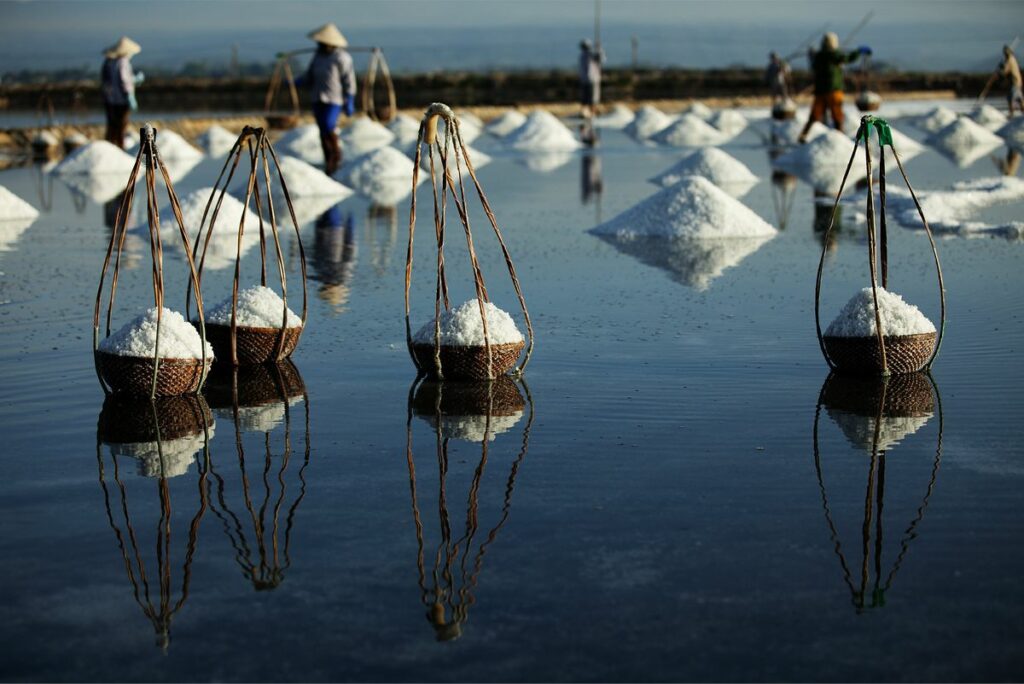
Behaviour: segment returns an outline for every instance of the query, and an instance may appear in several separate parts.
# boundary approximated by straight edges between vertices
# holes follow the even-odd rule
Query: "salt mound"
[[[806,122],[793,119],[795,120],[781,121],[772,120],[770,126],[770,134],[773,144],[797,144],[801,133]],[[813,140],[828,132],[830,128],[819,122],[814,122],[808,132],[807,137],[807,141]]]
[[[821,193],[833,194],[838,191],[845,170],[854,147],[854,141],[838,131],[828,129],[819,136],[807,143],[797,147],[773,160],[773,166],[792,173],[811,185],[817,191]],[[863,146],[857,147],[856,155],[845,187],[850,188],[866,175]]]
[[[487,124],[486,128],[487,132],[497,137],[505,137],[526,122],[527,116],[518,110],[510,110],[505,112]]]
[[[166,160],[199,160],[204,156],[202,152],[188,142],[179,134],[171,130],[164,129],[157,132],[156,139],[156,146],[161,159]]]
[[[742,196],[759,180],[744,164],[727,153],[716,148],[703,148],[680,161],[668,169],[650,179],[651,182],[662,187],[671,186],[686,176],[701,176],[736,196]]]
[[[974,121],[985,128],[991,131],[995,131],[999,129],[1007,123],[1008,119],[1006,115],[996,108],[986,104],[974,109],[969,116]]]
[[[610,112],[595,118],[594,123],[597,127],[601,128],[620,129],[624,128],[634,120],[635,116],[634,112],[628,107],[622,104],[616,104]]]
[[[328,176],[318,169],[295,157],[285,156],[279,158],[279,164],[291,197],[296,198],[312,196],[325,196],[342,199],[352,194],[350,189]]]
[[[203,268],[213,270],[234,266],[237,250],[237,231],[244,211],[245,217],[245,227],[241,248],[242,256],[259,241],[258,217],[233,196],[225,193],[206,251]],[[201,188],[179,198],[183,222],[194,249],[204,212],[214,187]],[[165,248],[169,243],[184,253],[184,245],[180,239],[176,221],[169,206],[161,209],[163,239]],[[206,219],[203,235],[204,243],[220,193],[219,189]],[[203,245],[198,246],[197,258],[202,258]],[[269,225],[265,228],[269,236]],[[197,260],[196,268],[200,267]]]
[[[113,355],[140,358],[154,358],[156,353],[157,331],[157,309],[152,307],[100,342],[99,350]],[[177,312],[163,307],[160,324],[159,358],[202,358],[202,340],[196,329]],[[212,347],[206,342],[206,359],[214,359]]]
[[[592,229],[593,233],[620,236],[643,235],[706,237],[739,237],[772,236],[778,231],[751,210],[703,177],[690,176],[667,188],[663,189],[612,219]]]
[[[466,150],[473,165],[474,170],[478,170],[493,161],[491,156],[483,152],[471,147],[467,143]],[[468,170],[463,156],[461,151],[458,158],[459,168],[464,175],[468,174]],[[424,154],[421,157],[421,168],[429,173],[429,158],[424,150]],[[455,171],[454,161],[455,157],[453,152],[449,152],[449,162],[453,175]],[[435,168],[439,173],[440,169],[440,160],[435,154]],[[415,145],[407,154],[412,158],[415,154]]]
[[[887,336],[900,336],[936,332],[935,326],[921,312],[917,307],[904,301],[901,296],[878,287],[877,292],[879,312],[883,334]],[[876,335],[876,329],[872,288],[865,287],[853,296],[827,328],[824,336],[833,337],[872,337]]]
[[[867,450],[874,448],[880,451],[886,451],[896,446],[905,438],[921,429],[929,421],[933,414],[929,412],[920,416],[890,416],[882,415],[876,429],[876,418],[872,416],[865,416],[827,407],[828,414],[855,448]]]
[[[955,112],[945,107],[940,106],[921,116],[911,119],[911,123],[918,128],[929,133],[934,133],[956,121],[958,116]]]
[[[440,318],[440,344],[451,346],[484,346],[485,342],[478,300],[473,298],[454,309],[442,312]],[[524,338],[510,315],[490,302],[484,302],[490,344],[505,344],[522,342]],[[435,321],[430,319],[413,336],[413,342],[420,344],[435,344]]]
[[[459,122],[459,128],[463,142],[468,144],[477,138],[483,133],[484,125],[480,119],[471,113],[454,112]],[[443,136],[445,129],[445,124],[443,119],[438,122],[438,135]]]
[[[343,144],[352,145],[367,144],[374,143],[380,146],[391,144],[395,139],[394,133],[378,122],[365,117],[358,117],[339,133],[339,138]]]
[[[123,141],[123,147],[126,151],[134,148],[138,146],[140,141],[138,134],[134,132],[130,131],[125,134]]]
[[[895,129],[890,128],[893,144],[902,161],[906,161],[918,155],[924,151],[924,146],[908,136]],[[873,126],[870,130],[872,145],[877,145],[877,132]],[[872,147],[873,160],[876,160],[876,154],[877,147]],[[885,151],[891,156],[891,152],[886,145]]]
[[[928,139],[929,144],[950,158],[961,167],[968,166],[982,156],[1003,144],[1003,140],[997,135],[966,117],[961,117],[937,132]]]
[[[652,139],[659,143],[682,147],[690,146],[718,145],[727,141],[728,137],[697,116],[688,113],[683,115],[675,122],[653,136]]]
[[[706,121],[715,113],[707,106],[700,102],[694,102],[686,106],[682,111],[683,114],[689,114]]]
[[[308,162],[313,163],[323,163],[323,155],[318,126],[311,124],[297,127],[286,132],[274,144],[275,149]]]
[[[918,192],[918,199],[931,228],[938,231],[963,232],[991,230],[992,226],[969,220],[977,212],[994,205],[1024,200],[1024,179],[1000,176],[959,182],[954,184],[950,190]],[[890,207],[900,224],[910,227],[923,228],[916,208],[908,192],[892,187],[887,198]]]
[[[509,145],[516,149],[541,151],[545,152],[573,150],[582,146],[570,129],[549,112],[538,110],[530,114],[524,124],[507,136],[506,140]]]
[[[632,235],[599,235],[600,238],[611,244],[619,251],[635,258],[642,263],[665,271],[672,280],[700,291],[706,291],[713,281],[719,277],[728,269],[736,266],[770,240],[774,236],[706,238],[685,236],[675,237]]]
[[[413,144],[417,141],[420,122],[408,115],[400,112],[394,119],[388,123],[386,127],[395,136],[394,145],[402,146]]]
[[[284,304],[281,297],[273,290],[264,286],[255,285],[239,290],[236,314],[236,324],[241,327],[268,328],[280,329]],[[227,298],[206,312],[205,319],[208,324],[231,326],[232,299],[229,295]],[[287,314],[287,328],[303,327],[303,320],[288,307]]]
[[[14,219],[0,221],[0,253],[11,251],[17,241],[24,232],[31,226],[35,219]]]
[[[206,151],[209,155],[218,157],[227,154],[233,147],[238,137],[236,134],[232,133],[220,125],[215,124],[207,128],[198,138],[198,142]]]
[[[107,174],[114,174],[122,177],[125,183],[134,166],[135,158],[114,145],[106,141],[93,141],[79,148],[66,157],[62,162],[55,167],[54,172],[61,176]]]
[[[997,134],[1006,140],[1007,145],[1018,150],[1024,150],[1024,116],[1019,117],[1015,117],[1004,126],[997,131]]]
[[[668,127],[674,119],[652,106],[643,106],[636,113],[633,121],[624,128],[625,132],[637,139],[642,140],[649,138]]]
[[[461,125],[470,125],[478,129],[484,128],[484,123],[481,118],[469,111],[461,110],[455,113]]]
[[[362,155],[343,167],[341,172],[343,180],[356,190],[362,192],[375,183],[383,179],[400,179],[411,186],[411,181],[414,164],[408,157],[398,150],[392,147],[383,147]]]
[[[737,135],[747,127],[748,123],[746,118],[740,113],[734,110],[726,109],[715,112],[707,121],[724,134],[733,137]]]
[[[33,220],[38,217],[39,213],[36,209],[0,184],[0,222],[28,220]]]

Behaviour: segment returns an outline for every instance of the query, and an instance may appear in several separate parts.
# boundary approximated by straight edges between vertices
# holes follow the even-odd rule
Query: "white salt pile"
[[[982,156],[1002,145],[1004,141],[999,136],[966,117],[961,117],[939,130],[928,139],[928,143],[962,167],[968,166]]]
[[[925,150],[924,146],[908,136],[895,129],[890,128],[893,144],[900,157],[901,161],[906,161],[918,155]],[[876,129],[872,127],[870,130],[871,141],[873,146],[877,146],[878,142]],[[877,163],[877,147],[872,147],[872,153],[873,163]],[[888,159],[891,159],[891,152],[886,145],[885,152],[889,155]]]
[[[466,151],[473,166],[474,170],[478,170],[488,164],[492,161],[492,157],[483,152],[471,147],[467,143]],[[469,173],[465,161],[465,157],[460,150],[458,158],[458,166],[464,176]],[[452,173],[455,174],[455,157],[454,152],[449,152],[449,163]],[[424,154],[421,158],[421,166],[423,170],[429,170],[429,158]],[[439,173],[440,167],[440,159],[435,156],[435,168]],[[410,153],[415,155],[415,148]]]
[[[693,102],[687,106],[682,110],[682,114],[690,114],[707,121],[715,112],[701,102]]]
[[[311,124],[297,127],[286,132],[273,144],[279,155],[283,153],[300,158],[305,161],[312,163],[323,163],[323,155],[318,126]]]
[[[456,115],[462,125],[470,125],[478,129],[484,128],[484,123],[481,118],[469,111],[463,110],[459,110]]]
[[[156,146],[161,159],[166,160],[183,160],[190,161],[203,159],[203,153],[184,139],[181,135],[171,130],[165,129],[158,131],[156,137]]]
[[[959,232],[963,233],[990,230],[998,227],[971,220],[979,211],[995,205],[1024,200],[1024,178],[999,176],[958,182],[948,190],[918,192],[918,199],[931,228],[937,231]],[[900,224],[908,227],[923,228],[916,207],[907,191],[894,186],[888,196],[888,205]]]
[[[742,196],[758,181],[757,177],[741,162],[724,151],[712,147],[702,149],[686,157],[668,169],[648,180],[653,183],[662,187],[668,187],[688,176],[701,176],[735,196]]]
[[[592,229],[595,234],[618,235],[645,235],[707,237],[747,237],[776,235],[776,229],[743,204],[703,177],[690,176],[642,201],[614,218]]]
[[[59,175],[60,180],[71,190],[72,195],[85,197],[97,204],[101,204],[119,197],[123,192],[127,183],[128,175],[120,175],[105,173],[95,173],[93,174],[75,174]],[[140,169],[140,180],[144,175]]]
[[[14,219],[10,220],[0,220],[0,253],[12,251],[16,242],[25,231],[33,224],[35,219]]]
[[[339,133],[339,138],[343,145],[365,149],[370,149],[391,144],[395,139],[394,133],[378,122],[365,117],[360,117],[355,119]]]
[[[933,133],[943,128],[956,121],[958,117],[956,113],[948,108],[940,106],[923,115],[910,119],[910,122],[916,127],[928,133]]]
[[[595,117],[594,123],[598,128],[623,129],[634,120],[635,116],[634,112],[628,107],[622,104],[615,104],[609,113]]]
[[[382,147],[365,154],[344,165],[341,172],[343,180],[359,193],[381,200],[390,200],[397,196],[401,199],[411,191],[414,162],[394,147]],[[422,173],[419,178],[420,183],[425,179]],[[385,204],[394,204],[392,201]]]
[[[39,149],[48,149],[57,146],[59,143],[57,136],[49,130],[40,130],[33,138],[31,142],[32,147]]]
[[[980,125],[991,131],[996,131],[1006,124],[1008,120],[1006,115],[996,108],[986,104],[972,110],[969,116],[973,120]]]
[[[478,300],[473,298],[454,309],[442,312],[440,318],[440,341],[442,345],[453,346],[484,346],[485,342]],[[490,302],[485,302],[489,340],[491,344],[505,344],[522,342],[524,338],[510,315]],[[413,341],[419,344],[435,344],[435,322],[431,319],[414,334]]]
[[[507,432],[517,424],[523,415],[523,410],[518,410],[506,415],[453,415],[442,414],[439,423],[436,415],[430,414],[422,416],[434,429],[439,427],[442,436],[452,439],[458,439],[470,442],[481,443],[485,440],[492,441],[500,434]]]
[[[524,124],[527,118],[525,114],[516,110],[510,110],[505,112],[487,124],[486,131],[492,135],[500,138],[506,136],[510,133]]]
[[[245,217],[245,227],[241,249],[242,255],[259,242],[258,217],[231,194],[224,194],[203,263],[203,269],[217,270],[234,265],[237,249],[237,231],[244,211]],[[191,244],[195,247],[203,215],[214,187],[203,187],[178,198],[183,220]],[[161,209],[161,224],[164,246],[173,245],[180,253],[185,251],[171,208],[167,206]],[[204,242],[220,193],[219,189],[206,219],[203,235]],[[203,255],[203,246],[199,245],[198,258]],[[269,225],[266,229],[269,236]],[[200,267],[197,260],[196,268]]]
[[[195,454],[203,450],[206,444],[206,435],[201,432],[172,440],[132,443],[107,443],[112,455],[130,457],[138,460],[138,476],[150,478],[171,478],[186,474],[195,459]],[[212,439],[216,425],[212,423],[208,427],[208,435]]]
[[[289,194],[292,198],[299,198],[313,196],[322,196],[335,198],[340,200],[352,195],[352,190],[328,176],[320,170],[297,158],[288,156],[279,157],[280,169],[288,188]]]
[[[582,146],[570,129],[550,113],[538,109],[529,115],[525,123],[506,137],[506,142],[515,149],[540,151],[545,152],[573,150]]]
[[[806,144],[797,147],[772,161],[773,166],[794,174],[809,184],[820,193],[833,194],[838,191],[845,170],[854,148],[854,140],[837,131],[829,129]],[[849,190],[866,175],[863,146],[859,145],[846,185]]]
[[[152,307],[100,342],[99,350],[113,355],[140,358],[154,358],[157,351],[157,309]],[[159,358],[202,358],[202,340],[196,329],[178,312],[163,307],[160,323],[159,340]],[[206,359],[213,360],[213,350],[208,341],[206,347]]]
[[[137,147],[140,141],[137,133],[130,131],[125,134],[123,141],[123,147],[126,151]]]
[[[716,112],[708,119],[709,123],[727,136],[733,137],[739,134],[747,127],[748,123],[747,119],[740,113],[734,110],[728,109],[724,109]]]
[[[773,144],[797,144],[802,131],[805,125],[805,121],[795,120],[781,121],[772,120],[770,123],[770,134]],[[814,122],[808,132],[806,140],[810,141],[826,133],[831,129],[820,122]]]
[[[36,209],[0,184],[0,222],[9,221],[19,221],[27,219],[32,220],[38,217],[39,213]]]
[[[904,301],[901,296],[878,287],[877,291],[879,315],[881,320],[882,331],[885,336],[900,336],[936,332],[935,326],[921,312],[917,307]],[[825,336],[849,338],[854,337],[872,337],[876,335],[876,328],[873,293],[871,287],[865,287],[852,297],[824,332]]]
[[[134,166],[135,158],[114,145],[106,141],[93,141],[79,148],[69,155],[59,164],[55,167],[54,172],[63,176],[78,175],[111,174],[123,177],[123,183],[125,183]]]
[[[240,327],[279,329],[282,325],[284,305],[282,298],[273,290],[264,286],[257,285],[244,288],[239,291],[236,312],[236,324]],[[208,324],[230,326],[232,314],[232,299],[230,296],[206,312],[205,320]],[[287,328],[303,327],[303,320],[289,308],[287,312]]]
[[[226,154],[233,148],[238,136],[219,125],[215,124],[207,128],[198,138],[198,142],[206,151],[209,155],[218,157]]]
[[[1008,146],[1018,150],[1024,150],[1024,116],[1020,117],[1015,117],[1005,125],[998,130],[997,134],[1003,138]]]
[[[666,128],[673,122],[674,118],[662,112],[656,108],[648,105],[640,108],[636,113],[633,121],[624,128],[625,132],[638,140],[645,140]]]
[[[393,144],[400,147],[406,146],[415,143],[418,137],[419,129],[419,121],[404,113],[400,113],[385,126],[395,137]]]
[[[682,147],[713,145],[723,144],[730,138],[694,114],[687,113],[651,138],[658,143]]]
[[[880,451],[886,451],[896,446],[904,439],[922,428],[932,416],[930,412],[920,416],[882,416],[876,429],[876,418],[872,416],[865,416],[827,407],[828,414],[855,448],[867,450],[874,448]]]
[[[478,138],[484,132],[484,124],[478,117],[469,112],[460,112],[455,113],[459,123],[459,128],[463,142],[468,144]],[[442,135],[445,129],[444,121],[443,120],[438,123],[438,133]]]

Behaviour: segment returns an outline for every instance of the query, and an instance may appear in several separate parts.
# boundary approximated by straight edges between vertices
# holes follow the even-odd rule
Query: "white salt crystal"
[[[901,161],[906,161],[918,155],[924,151],[924,146],[908,136],[893,128],[890,128],[893,144],[900,157]],[[873,146],[878,144],[876,129],[873,126],[870,130],[870,135]],[[872,154],[873,163],[877,165],[877,147],[872,147]],[[891,160],[891,152],[886,145],[885,151]]]
[[[482,168],[492,161],[492,157],[483,152],[471,147],[467,143],[466,150],[475,171]],[[465,161],[465,155],[460,151],[458,158],[458,166],[464,176],[468,174],[468,170]],[[429,173],[430,162],[425,149],[421,159],[421,168]],[[455,152],[449,151],[449,165],[454,179],[455,167]],[[438,174],[440,171],[440,159],[435,153],[435,168]],[[412,158],[415,154],[415,145],[406,153]]]
[[[959,118],[955,112],[948,108],[940,106],[935,108],[927,113],[910,119],[911,123],[918,128],[929,133],[934,133],[954,122]]]
[[[266,328],[280,328],[284,306],[282,298],[273,290],[265,286],[256,285],[239,289],[236,314],[236,324],[241,327]],[[227,326],[231,325],[232,307],[232,299],[230,296],[207,311],[205,317],[207,323]],[[287,328],[302,327],[303,320],[288,307],[287,314]]]
[[[707,106],[700,102],[693,102],[685,107],[682,111],[683,114],[689,114],[706,121],[715,113]]]
[[[640,140],[647,139],[669,126],[674,118],[649,105],[640,108],[636,113],[633,121],[627,125],[624,130],[628,134]]]
[[[0,253],[14,250],[14,245],[23,233],[34,223],[35,219],[13,219],[0,221]]]
[[[633,121],[635,117],[634,112],[628,107],[622,104],[615,104],[609,113],[595,117],[594,123],[598,128],[623,129]]]
[[[122,184],[126,183],[135,163],[135,158],[114,145],[106,141],[93,141],[77,149],[69,155],[59,164],[55,167],[54,172],[63,176],[78,175],[111,174],[123,177]],[[143,172],[140,168],[140,178]]]
[[[140,358],[154,358],[156,353],[157,331],[157,309],[152,307],[100,342],[99,350],[113,355]],[[165,307],[162,311],[159,335],[159,358],[202,358],[202,340],[196,329],[184,319],[182,315]],[[208,341],[206,347],[206,360],[213,360],[213,351]]]
[[[997,109],[989,105],[985,104],[972,110],[969,116],[977,123],[982,126],[991,131],[996,131],[1005,125],[1008,120],[1007,116]]]
[[[233,147],[238,137],[238,135],[229,131],[220,125],[215,124],[207,128],[198,138],[199,144],[206,150],[207,154],[217,157],[227,154]]]
[[[809,142],[799,146],[787,153],[778,157],[772,162],[773,166],[792,173],[811,185],[817,191],[821,193],[833,194],[838,191],[845,170],[854,148],[854,141],[842,133],[829,129]],[[863,145],[857,145],[857,151],[846,185],[847,189],[852,188],[858,181],[866,176]]]
[[[480,136],[483,132],[484,126],[481,120],[471,113],[466,113],[456,112],[456,117],[459,122],[459,128],[463,142],[468,144]],[[438,135],[443,136],[445,129],[445,124],[443,119],[438,122]]]
[[[138,475],[149,478],[165,477],[170,478],[186,474],[195,459],[195,454],[203,450],[207,442],[204,432],[200,432],[172,440],[132,443],[107,443],[111,454],[115,456],[127,456],[138,460]],[[213,438],[215,431],[215,423],[211,422],[207,427],[209,439]]]
[[[574,150],[582,146],[570,129],[549,112],[538,110],[530,114],[524,124],[506,137],[506,141],[512,148],[524,150],[543,151],[547,152],[556,151]]]
[[[622,235],[644,235],[710,237],[739,237],[772,236],[776,234],[776,229],[743,204],[704,178],[696,176],[683,177],[677,184],[663,189],[612,219],[592,229],[595,234]]]
[[[904,301],[901,296],[878,287],[877,292],[879,313],[884,336],[900,336],[936,332],[935,327],[917,307]],[[876,328],[873,296],[871,287],[865,287],[853,296],[828,327],[824,334],[830,337],[872,337],[876,335]]]
[[[341,171],[342,179],[360,193],[370,198],[374,203],[386,206],[392,206],[411,193],[414,163],[409,157],[393,147],[382,147],[365,154],[344,165]],[[422,183],[426,178],[426,174],[420,173],[417,183]]]
[[[682,115],[679,119],[658,133],[653,135],[651,139],[662,144],[685,147],[712,145],[720,145],[730,138],[710,125],[704,120],[693,114],[686,113]]]
[[[469,111],[463,110],[459,110],[456,115],[460,122],[460,124],[467,124],[481,130],[484,126],[484,123],[481,118]]]
[[[948,190],[926,190],[918,193],[918,199],[931,228],[940,231],[968,232],[992,229],[992,226],[969,220],[978,212],[994,205],[1024,200],[1024,178],[999,176],[958,182]],[[902,225],[923,228],[918,212],[908,191],[893,187],[888,196],[888,206]]]
[[[505,112],[487,124],[486,129],[488,133],[497,137],[504,137],[524,124],[527,118],[525,114],[516,110],[510,110]]]
[[[203,269],[216,270],[234,266],[236,257],[238,228],[244,211],[245,224],[241,248],[242,256],[259,242],[259,222],[257,216],[232,195],[225,194],[217,216],[203,262]],[[191,245],[195,247],[203,215],[214,187],[203,187],[178,198],[183,220]],[[184,246],[171,208],[167,206],[160,210],[162,237],[165,249],[170,245],[179,252],[184,253]],[[206,219],[202,238],[205,242],[220,194],[218,190]],[[203,254],[203,245],[199,244],[196,265],[197,270]],[[278,210],[279,221],[284,225],[284,215]],[[265,230],[270,240],[270,226],[266,223]]]
[[[38,217],[39,213],[36,209],[0,184],[0,222],[19,220],[33,220]]]
[[[283,156],[279,158],[280,169],[288,188],[289,194],[292,198],[297,198],[311,196],[326,196],[340,200],[352,195],[352,190],[328,176],[320,170],[295,157]],[[272,174],[272,182],[276,180]],[[278,216],[283,216],[280,210]]]
[[[710,147],[699,150],[686,157],[665,171],[648,180],[653,183],[662,187],[670,186],[687,176],[701,176],[736,196],[742,196],[759,180],[744,164],[727,153],[716,148]]]
[[[204,156],[202,152],[188,142],[179,134],[171,130],[164,129],[157,132],[155,140],[159,156],[164,160],[201,160]]]
[[[449,311],[442,311],[440,318],[440,344],[451,346],[484,346],[485,342],[478,300],[474,298]],[[487,319],[488,337],[492,345],[522,342],[524,338],[510,315],[490,302],[484,303]],[[412,341],[423,344],[435,344],[435,320],[429,320],[415,334]]]
[[[273,144],[275,149],[288,155],[294,156],[311,163],[323,163],[323,155],[319,129],[314,123],[297,127],[286,132]]]
[[[876,418],[872,416],[865,416],[831,408],[827,408],[829,416],[840,428],[850,443],[857,448],[867,450],[874,448],[880,451],[886,451],[896,446],[904,439],[922,428],[932,416],[930,412],[920,416],[881,416],[876,432]]]
[[[395,136],[394,144],[400,147],[415,143],[418,137],[420,122],[405,113],[399,113],[386,126],[391,133]]]
[[[737,135],[747,127],[748,123],[747,119],[740,113],[734,110],[728,109],[716,111],[708,120],[709,123],[726,135],[733,137]]]
[[[391,144],[395,139],[395,134],[382,124],[365,117],[360,117],[355,119],[339,133],[339,137],[343,144],[377,144],[381,146]]]
[[[928,143],[950,158],[961,167],[968,166],[981,157],[1003,144],[1003,140],[997,135],[966,117],[961,117],[937,131],[928,139]]]

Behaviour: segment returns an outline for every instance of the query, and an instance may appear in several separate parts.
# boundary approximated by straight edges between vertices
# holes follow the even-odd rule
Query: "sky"
[[[175,67],[191,59],[226,63],[233,43],[245,61],[271,61],[276,50],[308,46],[305,34],[325,21],[335,21],[353,44],[383,46],[395,71],[532,67],[572,67],[577,40],[594,33],[595,0],[421,0],[277,1],[177,0],[92,1],[0,0],[0,70],[73,67],[94,64],[101,49],[126,33],[144,46],[135,63]],[[986,70],[994,66],[1000,46],[1024,31],[1024,1],[904,0],[847,2],[782,0],[600,0],[602,38],[612,63],[627,64],[631,35],[640,39],[642,61],[660,66],[714,67],[738,64],[761,65],[769,49],[790,52],[826,25],[843,36],[871,9],[875,16],[853,42],[871,44],[877,56],[904,68]]]

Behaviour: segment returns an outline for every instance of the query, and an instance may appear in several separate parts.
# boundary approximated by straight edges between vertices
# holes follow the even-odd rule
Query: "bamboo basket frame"
[[[396,94],[390,72],[382,50],[378,47],[372,47],[370,51],[370,59],[363,82],[362,91],[362,102],[363,110],[370,119],[385,123],[390,122],[397,114]],[[381,116],[377,111],[374,95],[374,87],[377,80],[378,71],[384,85],[388,101],[388,108],[387,116]]]
[[[532,354],[535,342],[532,324],[515,268],[496,219],[477,177],[465,143],[462,139],[459,120],[446,104],[434,103],[427,108],[420,124],[414,161],[405,278],[405,317],[407,348],[419,375],[431,374],[439,380],[445,380],[441,357],[440,320],[442,303],[446,312],[450,309],[444,250],[448,198],[450,194],[465,234],[483,329],[487,376],[491,378],[506,371],[497,370],[488,325],[485,303],[490,301],[474,246],[465,187],[460,160],[464,163],[484,211],[498,241],[527,326],[528,342],[523,363],[512,371],[515,376],[521,376]],[[434,322],[435,326],[433,368],[421,362],[414,348],[410,319],[410,296],[416,216],[416,191],[422,159],[422,150],[424,143],[428,150],[437,255]],[[445,121],[443,145],[436,132],[439,118]],[[453,154],[456,177],[452,176],[449,156]],[[438,160],[440,164],[440,188],[438,188]]]
[[[109,384],[102,371],[99,344],[100,319],[105,281],[115,246],[117,246],[106,309],[104,339],[109,336],[127,230],[128,217],[132,215],[136,184],[140,169],[145,158],[145,181],[154,302],[157,313],[157,324],[150,398],[157,397],[158,380],[162,361],[159,354],[162,313],[164,306],[164,282],[163,249],[156,193],[156,174],[158,169],[163,180],[183,245],[189,269],[189,286],[186,298],[186,313],[188,309],[188,297],[194,293],[197,305],[199,334],[201,339],[200,376],[194,389],[186,393],[199,394],[213,358],[206,355],[206,331],[199,277],[193,259],[192,249],[184,223],[179,202],[168,172],[160,156],[156,142],[157,130],[148,123],[140,131],[139,150],[119,205],[104,260],[94,305],[93,324],[93,348],[95,369],[105,394],[112,394],[116,389]]]
[[[230,329],[230,363],[239,366],[237,310],[243,240],[246,214],[252,204],[258,220],[260,243],[261,271],[260,285],[267,287],[267,241],[264,211],[266,201],[266,217],[273,240],[283,308],[281,328],[243,328],[244,330],[259,331],[275,335],[271,358],[265,360],[280,362],[294,351],[307,324],[308,303],[306,258],[292,201],[276,154],[270,142],[265,129],[246,126],[229,152],[206,205],[190,260],[195,261],[198,257],[198,282],[200,287],[207,251],[224,198],[244,153],[248,152],[249,168],[243,211],[238,226],[232,293],[232,311]],[[270,166],[272,160],[278,183],[282,192],[297,242],[302,280],[302,325],[296,329],[287,327],[287,271],[278,229],[278,219],[275,211]],[[186,295],[186,314],[190,314],[188,294]],[[263,191],[257,180],[262,170]],[[203,247],[200,255],[199,248],[201,242]]]
[[[298,123],[300,116],[300,105],[293,72],[290,63],[290,55],[285,54],[279,57],[274,67],[265,98],[264,114],[268,127],[275,129],[286,129],[293,128]],[[272,109],[278,93],[281,89],[283,80],[287,82],[288,90],[292,106],[292,114],[275,114]]]
[[[890,375],[886,352],[885,334],[882,327],[877,294],[879,271],[881,275],[881,287],[888,288],[888,236],[886,214],[885,145],[889,147],[923,224],[931,249],[937,276],[940,302],[940,324],[932,353],[920,370],[929,370],[940,350],[946,322],[946,308],[944,280],[934,237],[917,196],[907,176],[898,153],[894,147],[889,125],[885,120],[869,115],[863,116],[855,137],[853,149],[833,205],[828,226],[823,239],[823,246],[817,270],[815,289],[815,319],[817,338],[823,355],[832,371],[842,370],[829,355],[822,331],[820,317],[820,297],[824,266],[831,234],[834,227],[840,200],[854,162],[858,145],[863,137],[865,155],[867,190],[867,210],[868,256],[878,348],[881,364],[882,375]],[[880,208],[878,236],[875,232],[875,211],[870,144],[870,128],[875,128],[879,138],[879,196]]]

